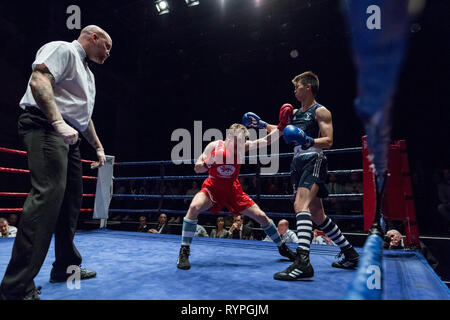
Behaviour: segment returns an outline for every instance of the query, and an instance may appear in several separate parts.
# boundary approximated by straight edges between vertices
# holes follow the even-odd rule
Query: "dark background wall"
[[[181,128],[192,130],[194,120],[203,120],[203,129],[212,128],[225,129],[230,123],[238,122],[245,111],[255,111],[269,122],[276,123],[279,106],[286,102],[296,105],[291,79],[303,71],[312,70],[319,75],[321,87],[318,101],[332,110],[335,130],[335,148],[359,146],[363,130],[353,110],[352,102],[355,96],[355,73],[349,50],[348,33],[337,1],[261,1],[259,7],[254,6],[254,1],[230,0],[201,1],[199,7],[187,8],[182,0],[172,0],[172,10],[168,15],[158,16],[152,1],[48,1],[31,2],[0,2],[0,69],[2,73],[0,89],[0,146],[24,149],[17,135],[16,122],[19,111],[18,103],[25,90],[36,51],[47,42],[55,40],[71,41],[78,37],[79,30],[68,30],[66,26],[66,8],[74,3],[80,6],[82,27],[91,24],[99,25],[108,31],[114,40],[110,59],[102,66],[92,65],[97,85],[97,98],[93,118],[107,154],[116,155],[116,161],[170,159],[170,151],[175,144],[169,140],[174,129]],[[416,200],[421,230],[432,233],[438,220],[434,201],[436,197],[434,174],[450,163],[449,88],[450,79],[449,56],[449,1],[429,0],[422,15],[411,22],[410,47],[395,99],[393,139],[407,139],[412,170],[414,174]],[[96,156],[86,142],[82,148],[84,158],[92,159]],[[294,59],[289,56],[292,49],[298,49],[299,57]],[[336,169],[347,164],[343,161],[330,165]],[[358,158],[353,167],[361,167],[361,162]],[[290,150],[281,143],[281,152]]]

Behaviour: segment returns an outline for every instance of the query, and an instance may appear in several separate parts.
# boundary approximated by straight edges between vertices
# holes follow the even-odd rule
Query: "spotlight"
[[[290,51],[290,57],[294,59],[299,57],[299,51],[296,49],[294,49]]]
[[[164,0],[156,0],[155,3],[155,5],[158,11],[159,15],[165,14],[169,13],[169,5],[168,1]]]
[[[190,7],[194,6],[199,5],[199,2],[201,1],[197,0],[185,0],[185,1],[187,5],[188,6]]]

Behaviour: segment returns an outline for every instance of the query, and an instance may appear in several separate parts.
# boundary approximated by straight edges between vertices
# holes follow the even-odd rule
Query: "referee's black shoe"
[[[177,267],[180,269],[186,270],[190,269],[191,266],[189,260],[190,250],[190,246],[184,245],[182,245],[180,249],[179,256],[177,263]]]
[[[288,258],[290,261],[294,262],[296,257],[296,254],[287,246],[285,242],[283,242],[281,246],[278,246],[278,250],[280,254],[281,255]]]
[[[51,283],[66,282],[71,275],[73,274],[61,272],[56,271],[53,267],[50,274],[50,278],[49,282]],[[79,267],[78,271],[79,280],[84,280],[93,278],[97,275],[95,271],[94,271]]]
[[[42,287],[38,286],[39,287],[35,287],[25,294],[19,295],[15,295],[11,296],[5,295],[0,289],[0,300],[40,300],[40,296]]]
[[[297,248],[297,254],[294,263],[284,270],[275,274],[274,275],[274,279],[278,280],[289,281],[294,281],[300,279],[306,278],[310,278],[314,276],[314,271],[312,266],[309,260],[309,251]]]

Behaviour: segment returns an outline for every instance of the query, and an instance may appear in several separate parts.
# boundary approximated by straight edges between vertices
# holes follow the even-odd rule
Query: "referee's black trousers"
[[[24,204],[16,237],[13,247],[11,259],[6,270],[0,289],[3,295],[8,298],[20,298],[35,288],[34,279],[39,272],[47,253],[54,233],[55,260],[53,264],[54,272],[65,273],[68,266],[73,265],[81,265],[81,257],[73,242],[82,200],[83,191],[81,158],[79,148],[80,138],[76,144],[70,146],[64,143],[62,139],[55,131],[43,113],[38,109],[28,109],[19,118],[18,125],[20,138],[22,138],[28,154],[28,163],[31,179],[31,191]]]

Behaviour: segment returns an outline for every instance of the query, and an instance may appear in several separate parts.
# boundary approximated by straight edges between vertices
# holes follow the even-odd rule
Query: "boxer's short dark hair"
[[[296,76],[295,77],[292,81],[292,82],[296,88],[300,82],[303,86],[307,84],[311,85],[313,95],[315,96],[318,94],[319,88],[319,80],[318,76],[311,71],[307,71],[305,72],[300,74]]]

